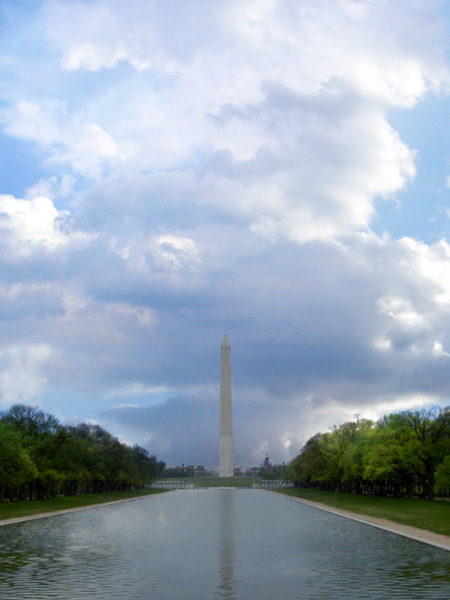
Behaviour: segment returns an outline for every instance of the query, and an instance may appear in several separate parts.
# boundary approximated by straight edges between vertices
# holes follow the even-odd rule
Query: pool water
[[[271,492],[242,489],[180,490],[148,497],[136,501],[95,508],[18,524],[0,527],[0,600],[37,600],[123,600],[222,599],[233,600],[331,599],[335,600],[368,599],[441,600],[450,597],[450,553],[305,505]]]

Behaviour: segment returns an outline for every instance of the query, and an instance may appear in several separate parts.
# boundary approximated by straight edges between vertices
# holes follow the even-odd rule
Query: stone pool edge
[[[328,512],[365,524],[423,543],[434,546],[443,550],[450,552],[450,537],[411,526],[399,524],[390,520],[373,517],[331,507],[324,504],[288,495],[281,492],[275,492],[287,499],[303,503],[324,511]]]

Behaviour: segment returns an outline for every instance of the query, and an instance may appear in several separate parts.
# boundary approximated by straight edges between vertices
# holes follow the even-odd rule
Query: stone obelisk
[[[230,347],[226,333],[221,344],[220,394],[220,415],[219,460],[219,477],[232,477],[234,473],[233,442],[232,435],[232,413],[231,390],[231,374]]]

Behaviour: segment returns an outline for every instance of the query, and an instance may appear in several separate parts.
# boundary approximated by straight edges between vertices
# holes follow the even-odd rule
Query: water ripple
[[[253,490],[215,490],[208,492],[180,492],[148,498],[139,502],[99,508],[0,528],[0,599],[6,600],[146,600],[150,598],[196,600],[219,598],[230,600],[253,598],[276,600],[377,600],[441,600],[448,596],[450,581],[450,555],[446,552],[266,493]]]

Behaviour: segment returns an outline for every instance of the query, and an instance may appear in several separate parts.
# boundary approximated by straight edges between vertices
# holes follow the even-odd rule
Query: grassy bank
[[[386,498],[371,496],[312,490],[303,488],[293,488],[283,490],[284,494],[322,503],[331,507],[374,517],[386,519],[402,524],[412,526],[445,535],[450,536],[450,502],[399,498]]]
[[[149,489],[143,489],[123,492],[114,492],[99,494],[90,494],[66,497],[54,498],[39,500],[32,500],[8,502],[0,503],[0,520],[36,515],[63,510],[85,507],[110,502],[145,496],[152,494],[163,492],[165,490]]]

